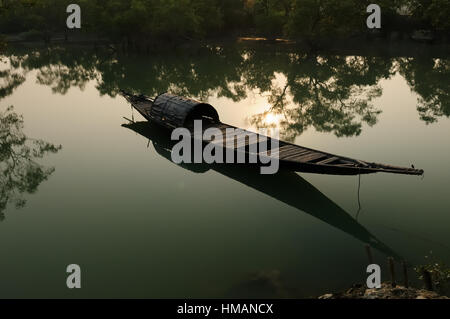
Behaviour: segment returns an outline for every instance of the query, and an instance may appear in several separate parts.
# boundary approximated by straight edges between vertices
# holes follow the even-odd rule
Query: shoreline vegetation
[[[370,30],[366,25],[367,14],[366,9],[371,1],[351,0],[328,0],[324,1],[306,0],[174,0],[116,0],[112,1],[92,0],[80,0],[82,26],[80,30],[69,30],[66,25],[68,0],[0,0],[0,29],[6,42],[13,43],[17,42],[38,44],[42,43],[47,44],[64,42],[71,43],[88,43],[96,45],[113,45],[115,50],[145,52],[150,53],[166,48],[201,45],[206,42],[225,41],[232,39],[249,42],[262,42],[276,44],[305,46],[313,49],[343,46],[347,44],[364,46],[372,42],[391,43],[432,43],[438,46],[448,46],[450,42],[450,23],[447,18],[450,14],[450,3],[445,0],[418,1],[414,0],[379,0],[382,14],[382,28]]]
[[[54,47],[68,48],[72,47],[81,48],[105,49],[118,54],[125,54],[152,55],[171,51],[176,52],[185,52],[192,54],[205,48],[218,47],[239,47],[262,50],[273,50],[275,47],[278,52],[282,52],[323,53],[327,53],[351,56],[356,55],[394,57],[416,57],[424,55],[436,58],[447,58],[450,47],[450,43],[444,42],[433,43],[415,40],[407,37],[400,40],[394,40],[387,38],[355,37],[344,41],[332,40],[317,41],[317,45],[313,47],[300,40],[291,40],[283,38],[270,39],[261,37],[242,36],[214,38],[202,41],[186,41],[168,45],[161,43],[151,49],[137,46],[130,48],[120,43],[115,43],[105,39],[99,39],[92,36],[81,34],[72,38],[68,41],[57,35],[48,43],[36,40],[23,39],[20,34],[8,35],[0,35],[0,53],[8,47],[39,49]]]
[[[449,297],[443,296],[435,292],[424,289],[400,286],[393,287],[390,282],[385,282],[381,284],[381,288],[375,289],[377,288],[370,289],[361,284],[356,284],[344,291],[325,294],[318,297],[318,299],[450,299]]]
[[[408,263],[402,262],[403,271],[402,272],[403,278],[396,277],[395,268],[395,263],[393,258],[388,258],[389,269],[391,281],[382,282],[380,288],[368,288],[365,284],[357,283],[347,290],[324,294],[318,297],[318,299],[450,299],[450,268],[445,263],[441,261],[430,251],[428,255],[424,257],[426,263],[422,265],[418,265],[413,267],[416,276],[409,278],[408,269]],[[373,257],[370,246],[366,246],[366,250],[369,258],[369,262],[373,264]],[[413,277],[423,281],[423,288],[418,288],[419,282]],[[403,285],[399,284],[399,280],[403,280]],[[410,279],[415,283],[410,286]]]

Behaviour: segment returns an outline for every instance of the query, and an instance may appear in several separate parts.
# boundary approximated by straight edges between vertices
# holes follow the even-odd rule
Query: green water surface
[[[391,256],[414,265],[423,263],[430,250],[438,260],[450,263],[450,142],[450,60],[445,55],[380,56],[307,53],[268,47],[262,49],[228,46],[209,46],[201,50],[154,55],[124,55],[109,51],[70,47],[49,49],[11,48],[1,57],[0,72],[1,151],[0,192],[0,297],[63,297],[213,298],[220,297],[310,297],[345,288],[356,282],[365,282],[368,261],[364,245],[371,244],[376,262],[382,266],[382,280],[389,280],[386,258]],[[157,134],[150,139],[123,126],[126,117],[143,120],[118,93],[119,88],[152,96],[166,91],[207,101],[216,108],[223,122],[252,130],[269,126],[279,126],[283,139],[305,146],[363,160],[424,169],[424,177],[382,174],[362,176],[358,209],[358,176],[348,177],[283,172],[274,176],[262,176],[253,170],[236,167],[222,168],[203,166],[196,170],[178,166],[162,155],[163,138]],[[69,290],[66,286],[66,266],[77,263],[82,268],[82,289]],[[33,144],[38,139],[50,144]]]

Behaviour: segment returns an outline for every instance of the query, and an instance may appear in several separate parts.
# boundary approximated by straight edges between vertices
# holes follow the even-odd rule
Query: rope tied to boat
[[[360,195],[361,181],[361,170],[359,167],[358,182],[358,192],[357,196],[358,200],[358,210],[356,215],[356,219],[358,222],[358,219],[359,215],[362,210],[360,199]]]

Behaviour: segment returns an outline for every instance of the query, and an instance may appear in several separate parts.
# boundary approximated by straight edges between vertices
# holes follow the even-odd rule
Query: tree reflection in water
[[[8,68],[3,69],[3,65],[7,64],[8,62],[0,56],[0,65],[2,65],[0,68],[0,99],[12,94],[14,90],[25,82],[25,76],[18,71],[12,65]]]
[[[53,167],[47,168],[39,164],[36,160],[49,153],[56,153],[63,147],[51,144],[44,141],[27,137],[23,132],[23,117],[14,112],[13,106],[7,108],[5,112],[0,112],[0,220],[5,219],[4,212],[8,204],[13,204],[17,208],[25,207],[26,201],[22,195],[26,193],[34,193],[42,182],[48,179],[55,169]]]
[[[292,54],[284,72],[286,80],[283,86],[272,85],[269,91],[268,101],[272,105],[269,111],[251,117],[251,123],[259,127],[267,126],[266,117],[268,113],[282,116],[280,122],[283,138],[292,141],[296,136],[300,135],[310,126],[321,132],[331,132],[338,136],[355,136],[361,133],[363,122],[371,126],[377,123],[377,117],[381,112],[372,105],[371,101],[375,98],[381,96],[382,92],[378,83],[381,78],[389,78],[392,74],[392,59],[361,57],[305,55]]]
[[[438,58],[404,58],[399,60],[399,70],[412,90],[418,94],[418,102],[417,109],[421,119],[428,124],[436,122],[441,117],[450,117],[450,60]]]
[[[65,94],[70,87],[84,88],[89,81],[94,81],[101,95],[115,96],[122,89],[151,96],[166,92],[193,97],[204,100],[212,96],[225,97],[235,102],[245,99],[250,91],[268,97],[269,109],[265,112],[250,117],[250,123],[258,127],[273,126],[276,121],[280,126],[282,137],[291,141],[312,126],[318,131],[332,133],[339,137],[360,135],[364,124],[371,126],[376,124],[381,111],[373,106],[373,100],[382,94],[379,83],[381,79],[388,79],[398,72],[405,78],[411,89],[419,95],[418,108],[421,120],[431,124],[440,117],[450,115],[449,96],[449,60],[420,57],[404,58],[334,55],[311,52],[301,53],[290,50],[279,51],[275,49],[209,45],[203,48],[176,53],[147,56],[143,55],[128,55],[106,50],[91,51],[73,48],[55,48],[9,53],[11,68],[7,73],[0,73],[6,86],[0,87],[0,97],[11,94],[12,90],[23,82],[27,72],[37,70],[37,82],[52,88],[54,93]],[[13,74],[14,69],[21,70],[22,74]]]

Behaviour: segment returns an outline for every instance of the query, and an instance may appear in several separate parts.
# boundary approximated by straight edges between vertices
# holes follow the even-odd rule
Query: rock
[[[416,299],[429,299],[423,296],[419,295],[419,297],[418,295]]]
[[[397,287],[395,288],[394,288],[391,290],[392,294],[397,295],[397,296],[402,294],[405,293],[406,289],[407,288],[401,287]]]

